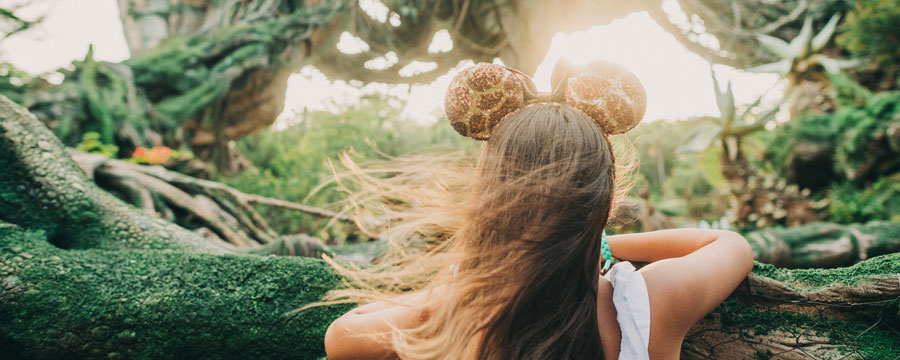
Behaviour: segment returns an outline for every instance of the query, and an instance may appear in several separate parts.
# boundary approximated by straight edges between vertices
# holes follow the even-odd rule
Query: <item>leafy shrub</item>
[[[111,144],[104,144],[101,140],[101,135],[96,132],[85,132],[82,136],[82,141],[76,145],[76,149],[81,152],[101,154],[107,157],[112,158],[116,156],[119,150],[118,146]]]
[[[842,100],[843,105],[831,114],[806,114],[777,129],[766,152],[768,163],[777,173],[799,183],[804,183],[802,177],[815,177],[826,182],[816,182],[821,187],[826,187],[830,183],[842,181],[847,178],[862,182],[871,181],[883,175],[891,174],[900,168],[900,92],[893,91],[867,95],[855,93],[853,100]],[[817,159],[806,159],[799,155],[805,149],[817,153]],[[813,161],[817,162],[812,171],[805,170],[804,164]],[[828,162],[824,167],[819,163]]]
[[[887,220],[900,222],[900,174],[882,177],[869,186],[862,186],[849,182],[835,185],[829,190],[831,202],[828,211],[829,221],[841,223],[860,223],[875,220]]]
[[[900,63],[900,4],[895,0],[857,0],[855,9],[848,13],[842,28],[843,32],[838,38],[839,44],[858,56],[871,56],[877,61],[883,63]]]
[[[426,127],[401,116],[402,102],[384,95],[372,95],[361,99],[357,104],[343,106],[336,111],[314,111],[306,113],[292,125],[282,130],[268,129],[241,139],[238,143],[239,150],[255,167],[235,176],[218,180],[245,192],[311,205],[327,207],[343,199],[342,193],[331,191],[333,184],[311,195],[310,191],[319,185],[331,181],[334,177],[328,161],[334,161],[341,152],[353,150],[357,157],[371,158],[429,152],[444,152],[464,149],[475,152],[479,147],[479,143],[460,136],[443,120]],[[325,228],[328,222],[291,211],[261,206],[259,210],[277,232],[284,234],[306,232],[334,243],[343,242],[350,231],[337,223]]]

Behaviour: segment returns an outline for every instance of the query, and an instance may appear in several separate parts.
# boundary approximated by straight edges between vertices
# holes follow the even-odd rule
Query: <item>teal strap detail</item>
[[[612,263],[612,257],[610,248],[606,232],[603,230],[601,237],[601,255],[604,261],[603,267],[603,271],[606,272],[610,267]]]

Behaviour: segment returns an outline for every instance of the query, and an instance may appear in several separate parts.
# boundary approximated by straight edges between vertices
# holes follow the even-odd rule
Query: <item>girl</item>
[[[644,112],[644,91],[637,79],[625,69],[609,63],[595,63],[579,68],[563,62],[554,70],[552,94],[538,94],[526,76],[499,65],[481,64],[460,73],[449,88],[446,109],[455,129],[464,135],[488,140],[472,174],[458,171],[445,177],[438,188],[468,195],[456,203],[429,205],[424,196],[412,200],[421,208],[431,208],[417,217],[406,211],[408,223],[429,215],[445,219],[446,240],[418,239],[418,247],[426,249],[388,267],[354,270],[331,263],[348,278],[351,289],[333,293],[332,300],[382,299],[354,309],[336,320],[326,331],[325,346],[329,359],[677,359],[686,331],[727,297],[747,275],[753,264],[751,249],[743,237],[730,231],[682,229],[606,237],[604,229],[622,189],[616,190],[616,166],[608,135],[620,134],[637,124]],[[407,275],[413,273],[430,280],[419,290],[389,299],[380,288],[401,291],[416,287]],[[628,261],[651,263],[637,271]],[[610,268],[613,257],[623,261]],[[455,185],[467,181],[463,191]]]

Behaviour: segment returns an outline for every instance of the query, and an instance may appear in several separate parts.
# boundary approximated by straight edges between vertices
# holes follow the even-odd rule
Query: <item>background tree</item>
[[[687,20],[674,21],[678,14],[667,14],[658,0],[628,1],[473,1],[382,1],[384,18],[374,19],[356,1],[316,0],[190,2],[157,0],[119,0],[124,32],[134,57],[119,64],[97,62],[89,55],[68,71],[62,85],[52,85],[35,78],[17,98],[71,146],[79,141],[84,131],[97,131],[105,143],[119,145],[121,154],[129,154],[135,147],[161,145],[192,150],[202,159],[214,161],[222,173],[235,174],[246,164],[236,155],[232,141],[271,124],[283,106],[287,75],[305,65],[314,65],[331,78],[366,82],[411,83],[429,82],[464,60],[485,61],[500,58],[504,63],[530,73],[536,69],[557,32],[583,30],[644,9],[689,48],[711,61],[746,68],[774,60],[773,56],[755,51],[757,34],[767,34],[785,39],[797,34],[802,25],[801,15],[809,16],[817,29],[834,14],[851,10],[844,1],[780,1],[773,5],[766,1],[726,2],[716,0],[679,2]],[[451,51],[440,53],[428,53],[428,46],[437,30],[448,30],[454,45]],[[362,53],[344,54],[334,46],[345,31],[365,42]],[[417,63],[430,63],[434,69],[403,77],[400,70]],[[382,69],[366,68],[366,62],[376,58],[386,58],[391,65]],[[718,39],[718,49],[708,48],[710,36]],[[703,37],[691,32],[704,31]]]

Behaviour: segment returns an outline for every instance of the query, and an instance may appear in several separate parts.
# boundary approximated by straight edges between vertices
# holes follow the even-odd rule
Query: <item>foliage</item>
[[[31,75],[9,63],[2,62],[4,63],[0,63],[0,94],[8,97],[16,103],[22,103],[24,99],[24,96],[29,84],[33,79]]]
[[[900,3],[894,0],[857,0],[855,9],[848,13],[842,28],[843,32],[837,39],[838,43],[846,48],[857,56],[871,56],[876,62],[897,64],[900,60]]]
[[[716,144],[718,139],[729,154],[741,151],[732,147],[740,142],[729,142],[723,141],[728,137],[739,139],[763,129],[766,123],[773,118],[779,109],[781,103],[765,111],[758,110],[763,97],[739,110],[734,98],[731,82],[727,83],[725,90],[721,90],[715,72],[711,71],[712,78],[716,99],[716,103],[721,115],[717,118],[711,117],[701,117],[702,125],[695,128],[690,139],[682,146],[677,149],[678,152],[693,153],[704,151]],[[754,114],[754,110],[760,111],[759,115]]]
[[[831,202],[829,206],[829,221],[840,223],[863,223],[868,221],[885,219],[891,221],[900,222],[900,173],[882,177],[870,185],[863,186],[850,182],[846,182],[833,185],[829,191]]]
[[[65,76],[62,84],[53,85],[40,78],[33,78],[27,89],[19,93],[18,100],[27,105],[29,110],[46,123],[65,144],[73,146],[82,140],[83,133],[94,132],[100,134],[99,140],[105,144],[119,146],[119,157],[126,157],[132,148],[145,145],[144,133],[152,128],[152,123],[144,112],[145,103],[130,81],[130,70],[121,65],[95,61],[93,57],[93,52],[90,47],[83,60],[73,62],[73,67],[58,70]],[[0,90],[5,96],[9,92]]]
[[[845,178],[861,182],[870,181],[900,169],[900,102],[900,92],[894,91],[871,94],[858,87],[848,85],[837,88],[842,106],[831,114],[806,114],[777,129],[766,154],[773,169],[780,174],[799,182],[801,176],[811,176],[829,180],[818,184],[819,188],[831,182]],[[828,162],[825,167],[817,166],[815,173],[805,174],[801,166],[811,161],[799,156],[804,151],[815,151],[818,158]]]
[[[82,142],[77,145],[76,149],[81,152],[102,154],[107,157],[115,157],[118,152],[118,146],[104,143],[100,140],[100,134],[96,132],[85,132],[82,137]]]
[[[685,207],[684,212],[678,215],[685,216],[692,221],[701,220],[716,220],[724,214],[728,208],[728,192],[727,184],[722,177],[719,171],[719,157],[721,153],[720,149],[712,148],[703,153],[695,155],[684,154],[681,160],[676,163],[672,170],[669,178],[665,185],[662,205],[676,201],[683,203]]]
[[[43,20],[43,16],[33,20],[28,20],[24,19],[15,13],[18,7],[11,4],[7,4],[0,8],[0,41],[4,40],[14,35],[28,30],[33,28]]]
[[[676,151],[687,143],[698,128],[708,126],[705,119],[693,119],[674,122],[662,121],[643,123],[631,131],[627,135],[639,157],[639,170],[637,182],[633,189],[636,194],[646,193],[650,200],[664,213],[670,216],[684,216],[692,222],[703,219],[718,219],[724,212],[727,207],[727,194],[723,194],[726,184],[720,173],[719,163],[720,149],[713,147],[698,153],[687,153]]]
[[[840,18],[840,14],[834,14],[818,33],[813,36],[812,17],[807,16],[799,33],[795,38],[788,42],[776,37],[764,34],[757,34],[756,37],[762,47],[779,57],[779,61],[754,67],[746,70],[756,72],[774,72],[783,75],[793,74],[792,83],[796,80],[794,76],[816,65],[820,65],[827,73],[839,73],[841,69],[856,65],[856,62],[839,60],[828,57],[820,53],[830,41]]]
[[[352,151],[357,158],[372,158],[416,153],[460,150],[477,151],[478,143],[458,135],[443,119],[429,126],[423,126],[401,116],[402,102],[384,95],[365,96],[356,104],[342,106],[336,111],[313,111],[303,114],[295,124],[283,130],[268,129],[240,140],[237,146],[255,167],[236,176],[219,180],[242,191],[285,200],[319,206],[333,205],[344,197],[334,190],[333,183],[314,194],[309,193],[318,185],[332,181],[334,177],[330,163],[343,151]],[[258,209],[278,233],[284,234],[307,232],[333,243],[342,242],[349,233],[339,225],[324,227],[326,221],[306,218],[295,213],[262,206]]]

